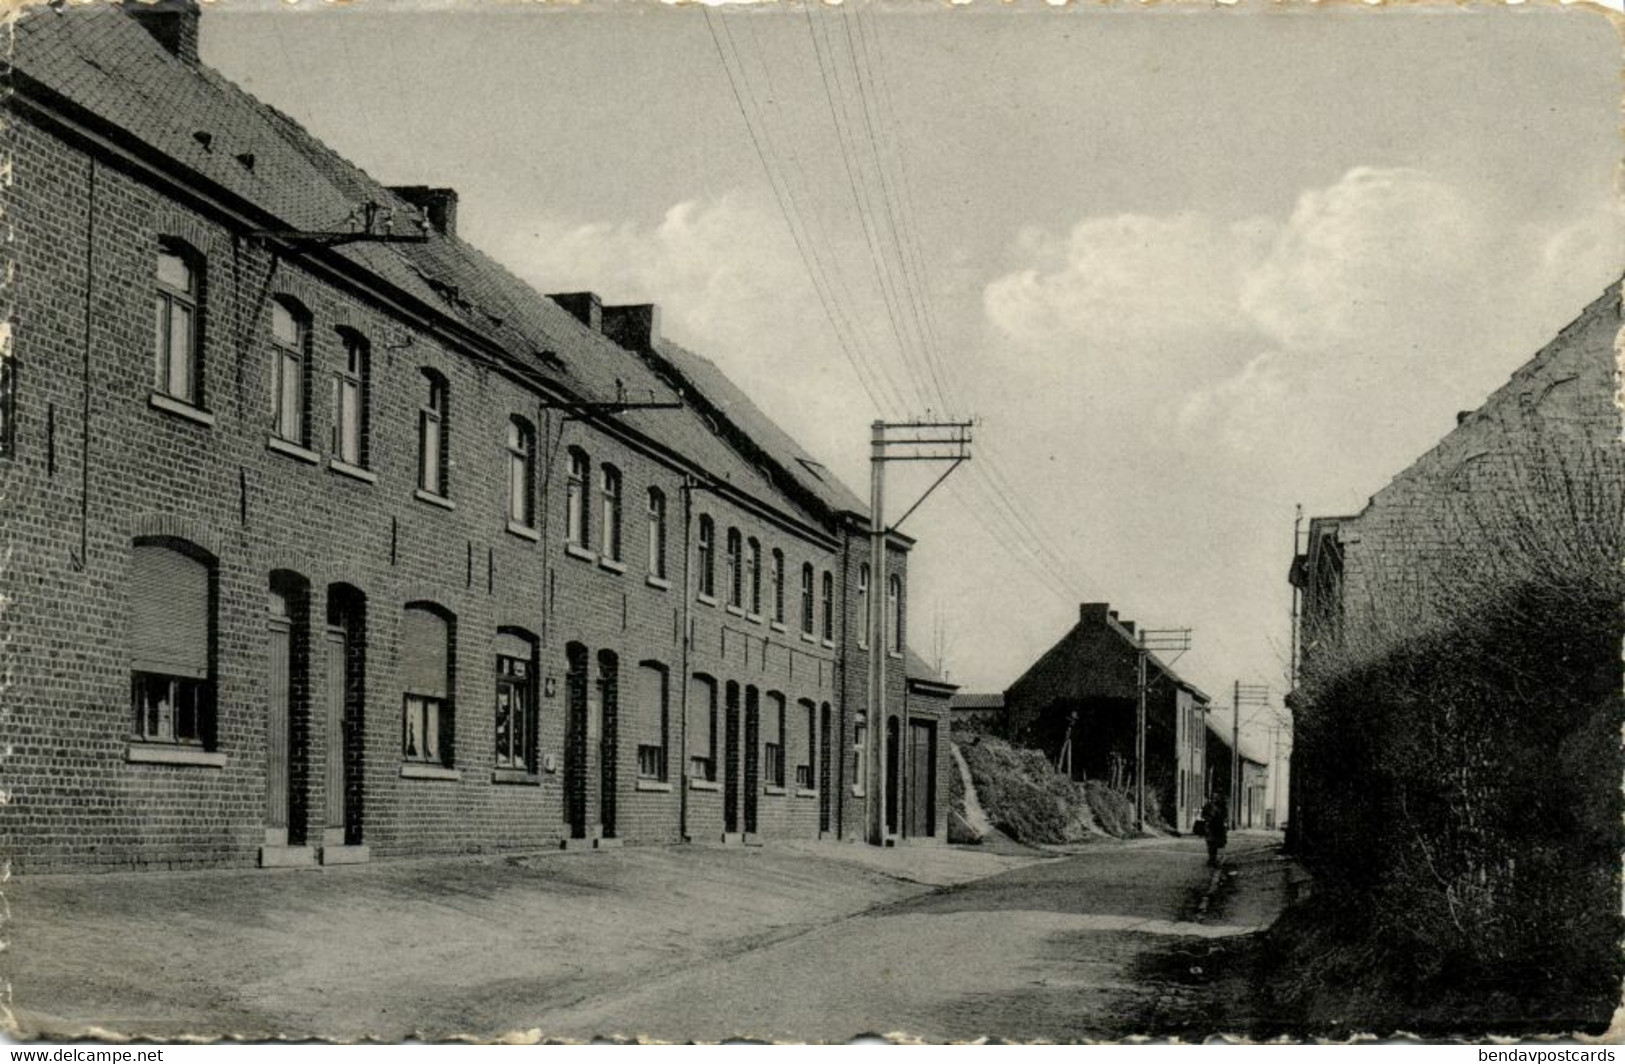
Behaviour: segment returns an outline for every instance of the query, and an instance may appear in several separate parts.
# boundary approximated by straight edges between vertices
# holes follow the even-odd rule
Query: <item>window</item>
[[[700,595],[715,599],[714,544],[715,529],[713,519],[708,515],[703,515],[699,518],[697,547],[698,557],[698,587]]]
[[[566,539],[569,544],[585,548],[588,543],[589,484],[590,464],[587,454],[578,448],[571,448],[568,453],[567,504]]]
[[[496,646],[495,764],[497,768],[535,773],[537,744],[537,700],[535,668],[535,643],[528,635],[513,631],[498,631]]]
[[[667,530],[666,525],[666,500],[664,494],[657,488],[650,488],[648,492],[647,508],[648,516],[648,574],[662,580],[667,576],[666,553]]]
[[[691,778],[704,781],[716,781],[717,688],[715,680],[703,674],[697,674],[691,677],[687,710],[691,752],[689,770]]]
[[[451,628],[449,620],[434,608],[423,604],[413,604],[405,608],[400,643],[400,659],[404,683],[403,704],[403,757],[406,761],[449,766],[452,762],[449,739],[452,733]]]
[[[197,256],[175,242],[165,241],[160,246],[156,264],[155,291],[156,316],[155,357],[155,388],[157,392],[194,406],[201,405],[198,327],[199,268]]]
[[[761,611],[761,546],[758,540],[753,537],[748,541],[745,562],[745,580],[749,613],[757,617]]]
[[[868,748],[866,718],[861,712],[857,716],[854,728],[854,775],[853,790],[855,794],[861,795],[865,793],[868,776]]]
[[[728,594],[728,605],[737,608],[743,608],[743,575],[742,538],[738,529],[730,528],[727,533],[726,548],[726,574]]]
[[[814,571],[811,563],[804,563],[801,573],[801,630],[808,635],[812,635],[815,629],[814,580]]]
[[[834,585],[833,574],[826,570],[822,575],[822,639],[827,642],[833,641],[834,635]]]
[[[366,466],[368,365],[370,353],[365,339],[353,331],[343,329],[341,336],[344,352],[344,362],[332,378],[331,405],[332,434],[331,453],[340,461],[358,467]]]
[[[640,662],[637,677],[636,705],[637,733],[638,777],[663,782],[668,780],[667,757],[669,721],[667,672],[664,666],[654,661]]]
[[[869,613],[869,603],[870,567],[866,562],[860,565],[857,591],[859,611],[861,615],[859,647],[864,648],[868,647],[871,625],[871,619]]]
[[[448,404],[448,388],[444,377],[432,370],[424,369],[422,385],[426,399],[420,408],[419,425],[419,486],[422,491],[438,496],[446,496],[446,447]]]
[[[272,302],[273,367],[271,377],[271,409],[272,431],[278,438],[302,445],[306,442],[306,371],[309,331],[309,319],[303,309],[290,300],[277,299]]]
[[[131,552],[129,634],[131,653],[131,697],[134,738],[140,741],[211,747],[213,743],[214,688],[211,669],[215,609],[212,566],[194,548],[179,541],[137,541]]]
[[[621,560],[622,528],[621,491],[622,481],[620,471],[613,466],[605,464],[601,469],[602,507],[601,552],[604,558],[615,561]]]
[[[902,581],[900,575],[892,575],[889,580],[887,610],[890,639],[890,650],[895,653],[901,653],[904,645],[904,638],[901,613],[901,597]]]
[[[814,702],[804,699],[799,703],[805,723],[805,743],[801,748],[803,760],[796,767],[796,787],[803,789],[815,789],[816,783],[815,757],[816,743],[817,711]]]
[[[780,788],[784,787],[785,773],[784,765],[786,700],[784,695],[769,691],[767,695],[766,711],[763,715],[763,778],[766,785]]]
[[[774,549],[772,553],[772,564],[770,578],[774,622],[782,625],[785,621],[785,561],[782,551]]]
[[[534,526],[534,470],[535,436],[534,429],[525,419],[515,416],[508,422],[506,446],[508,457],[508,518],[510,522],[528,528]]]

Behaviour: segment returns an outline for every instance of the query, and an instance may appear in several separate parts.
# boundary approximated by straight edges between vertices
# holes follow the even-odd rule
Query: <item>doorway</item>
[[[909,835],[917,837],[935,836],[936,806],[937,729],[934,721],[910,720],[908,799]]]

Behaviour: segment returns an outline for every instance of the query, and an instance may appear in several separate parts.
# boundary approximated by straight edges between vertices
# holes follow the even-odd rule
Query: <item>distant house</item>
[[[1236,828],[1273,827],[1266,816],[1267,805],[1268,763],[1266,758],[1249,749],[1244,739],[1241,751],[1242,785],[1239,797],[1232,789],[1232,756],[1231,735],[1227,723],[1208,718],[1206,724],[1207,795],[1223,795],[1232,807],[1231,823]]]
[[[950,703],[952,724],[956,728],[1001,735],[1006,732],[1005,709],[1005,696],[1003,692],[962,692],[954,695]]]
[[[1079,622],[1004,692],[1006,728],[1014,741],[1043,750],[1055,764],[1076,779],[1095,779],[1126,790],[1133,789],[1137,775],[1136,732],[1139,651],[1134,623],[1120,620],[1107,603],[1085,603],[1080,606]],[[1188,831],[1203,804],[1207,747],[1201,726],[1211,699],[1151,653],[1147,658],[1146,776],[1148,811],[1156,810],[1169,826]]]

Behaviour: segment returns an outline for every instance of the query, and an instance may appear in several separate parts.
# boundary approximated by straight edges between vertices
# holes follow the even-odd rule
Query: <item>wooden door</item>
[[[739,832],[738,802],[740,789],[740,764],[738,753],[741,739],[740,732],[740,712],[738,701],[737,688],[729,684],[725,714],[723,767],[724,773],[724,832],[730,834]]]
[[[345,724],[348,695],[351,685],[349,671],[347,634],[343,628],[334,627],[327,630],[325,641],[325,674],[326,680],[325,719],[326,768],[325,779],[326,807],[325,826],[330,836],[342,837],[346,828],[347,752],[347,731]]]
[[[290,727],[292,680],[292,626],[285,616],[272,616],[268,626],[269,680],[266,729],[266,796],[265,819],[268,843],[280,845],[288,842],[290,795]]]
[[[918,837],[927,837],[935,835],[936,813],[936,780],[937,748],[936,723],[929,721],[910,721],[910,761],[908,779],[908,811],[910,823],[909,834]]]
[[[831,709],[827,703],[820,708],[820,714],[817,779],[819,788],[819,832],[831,831],[832,803],[835,787],[831,754]]]
[[[743,783],[744,825],[743,830],[747,833],[758,832],[758,804],[761,787],[761,771],[760,708],[757,693],[753,687],[747,690],[744,738],[744,776]]]

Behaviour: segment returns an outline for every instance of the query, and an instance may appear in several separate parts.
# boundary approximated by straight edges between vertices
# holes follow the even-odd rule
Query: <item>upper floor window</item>
[[[601,502],[602,508],[601,551],[603,558],[619,562],[622,551],[622,508],[622,480],[620,471],[613,466],[605,464],[601,470]]]
[[[726,574],[728,593],[728,605],[737,608],[742,608],[743,600],[743,573],[742,536],[737,528],[730,528],[727,533],[726,548]]]
[[[446,495],[446,468],[448,400],[448,387],[445,378],[433,370],[423,369],[421,386],[424,399],[419,414],[419,486],[421,490],[439,496]]]
[[[309,341],[309,316],[300,306],[291,300],[280,298],[272,301],[273,364],[271,378],[271,416],[273,433],[283,440],[302,445],[306,442],[306,398],[307,392],[306,375]]]
[[[810,563],[804,563],[801,572],[801,631],[808,635],[813,635],[815,628],[814,569]]]
[[[157,259],[155,283],[156,320],[154,388],[160,393],[194,406],[201,405],[198,315],[201,270],[199,257],[177,243],[166,241],[161,244]]]
[[[902,581],[900,576],[894,574],[889,578],[887,609],[888,623],[890,631],[890,650],[896,653],[901,653],[904,645],[904,637],[901,610]]]
[[[420,603],[408,605],[404,610],[400,644],[400,657],[403,679],[403,760],[449,766],[452,762],[450,737],[453,733],[451,627],[449,619],[435,607]]]
[[[832,572],[826,571],[822,575],[822,639],[827,642],[834,639],[834,581]]]
[[[754,536],[748,541],[745,559],[745,579],[748,609],[753,616],[761,614],[761,544]]]
[[[701,595],[711,598],[715,597],[714,544],[715,528],[713,519],[708,515],[701,515],[698,525],[697,546],[698,590]]]
[[[773,621],[782,625],[785,621],[785,559],[781,550],[775,548],[772,552],[771,560],[770,583],[773,611]]]
[[[535,432],[529,422],[515,415],[508,422],[506,444],[508,459],[508,521],[527,528],[534,526],[534,472]]]
[[[136,542],[131,553],[129,587],[129,634],[133,731],[136,740],[210,747],[214,743],[214,686],[211,665],[215,628],[215,609],[212,567],[194,548],[176,541]]]
[[[667,576],[666,549],[667,535],[666,518],[666,498],[660,489],[652,487],[648,490],[647,504],[648,526],[648,567],[649,575],[663,579]]]
[[[370,354],[366,341],[359,333],[343,329],[341,336],[344,352],[343,361],[332,377],[331,404],[332,435],[331,453],[339,460],[353,466],[365,467],[367,459],[368,377]]]
[[[861,563],[859,570],[857,593],[858,599],[858,609],[861,616],[859,631],[860,635],[858,642],[859,647],[868,647],[871,625],[869,613],[869,603],[870,567],[868,563]]]
[[[585,452],[578,448],[571,447],[568,453],[566,539],[569,544],[585,548],[588,543],[588,519],[590,462]]]

